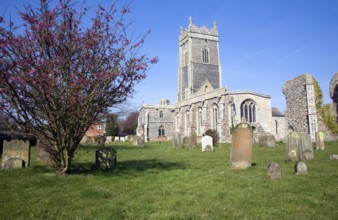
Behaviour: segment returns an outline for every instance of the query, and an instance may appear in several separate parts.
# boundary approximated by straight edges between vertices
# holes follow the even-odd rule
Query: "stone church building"
[[[222,86],[222,67],[220,63],[219,42],[219,37],[216,22],[210,30],[204,26],[200,27],[195,26],[190,17],[189,21],[189,25],[185,30],[181,26],[179,37],[179,54],[178,77],[177,104],[170,104],[169,100],[164,99],[160,100],[159,104],[145,104],[141,107],[138,122],[137,135],[144,135],[145,141],[170,140],[173,136],[174,132],[178,132],[187,137],[191,132],[195,132],[200,138],[206,130],[213,129],[217,131],[220,138],[220,142],[231,142],[231,129],[243,120],[250,123],[253,127],[256,138],[264,134],[273,134],[278,141],[285,137],[285,124],[284,115],[280,113],[277,109],[271,107],[271,96],[249,91],[243,91],[231,92],[227,88]]]

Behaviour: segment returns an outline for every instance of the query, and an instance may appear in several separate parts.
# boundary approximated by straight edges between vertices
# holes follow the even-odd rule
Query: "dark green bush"
[[[208,129],[204,134],[212,137],[213,141],[213,146],[217,146],[219,142],[219,136],[217,131],[212,129]]]

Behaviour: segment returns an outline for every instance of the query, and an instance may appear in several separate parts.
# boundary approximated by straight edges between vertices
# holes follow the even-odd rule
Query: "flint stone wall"
[[[282,91],[285,96],[286,100],[286,106],[287,108],[285,112],[286,129],[290,131],[295,131],[299,133],[310,133],[310,129],[308,121],[309,121],[308,116],[308,104],[306,86],[309,82],[314,80],[313,76],[309,74],[304,74],[286,82],[283,86]],[[325,135],[325,141],[334,140],[337,138],[332,136],[328,130],[323,123],[319,113],[317,109],[315,109],[317,118],[317,130],[324,131]],[[311,140],[314,141],[314,135]]]

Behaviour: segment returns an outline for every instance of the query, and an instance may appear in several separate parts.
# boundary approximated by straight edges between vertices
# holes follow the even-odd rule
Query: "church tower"
[[[203,86],[213,87],[207,89],[208,91],[222,87],[222,78],[221,67],[219,59],[219,49],[218,32],[216,22],[214,22],[214,27],[208,30],[205,26],[199,27],[195,26],[192,22],[191,16],[189,19],[189,26],[184,31],[181,26],[179,38],[179,58],[178,81],[178,94],[177,101],[179,102],[187,99],[193,96],[196,92],[201,90]]]

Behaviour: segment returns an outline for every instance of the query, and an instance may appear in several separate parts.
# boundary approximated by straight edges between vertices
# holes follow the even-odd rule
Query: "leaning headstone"
[[[316,145],[316,149],[319,150],[323,150],[325,149],[324,136],[324,132],[320,131],[319,131],[317,132],[316,133],[315,137]]]
[[[232,142],[230,158],[230,167],[236,169],[246,168],[251,166],[252,158],[253,133],[251,126],[247,123],[240,123],[235,127],[234,132],[232,138]]]
[[[307,168],[306,164],[302,161],[298,161],[300,162],[297,162],[295,169],[295,174],[298,175],[303,175],[307,174]]]
[[[212,140],[213,141],[211,136],[206,135],[202,137],[202,152],[213,151],[213,144]]]
[[[117,155],[116,151],[113,148],[101,147],[96,151],[96,168],[99,169],[106,171],[107,170],[112,170],[116,168],[116,159]]]
[[[25,167],[29,166],[30,162],[30,146],[29,141],[13,140],[11,141],[4,141],[3,145],[2,165],[3,168],[8,167],[6,164],[7,162],[12,163],[12,161],[7,161],[10,160],[11,158],[15,158],[20,159],[23,161]]]
[[[338,155],[330,154],[332,155],[329,155],[330,160],[338,160]]]
[[[185,147],[189,147],[189,137],[185,136],[184,138],[183,136],[182,145]]]
[[[298,132],[292,131],[288,134],[286,141],[286,157],[285,161],[299,161],[300,157],[299,146],[300,140]]]
[[[313,159],[314,157],[312,143],[311,137],[310,135],[306,133],[302,133],[300,136],[300,145],[299,147],[301,152],[300,159],[302,160],[306,160]]]
[[[268,174],[269,178],[274,179],[282,178],[281,177],[281,170],[279,164],[275,162],[271,162],[268,167]]]
[[[189,136],[189,148],[196,148],[197,146],[197,134],[195,132],[191,132]]]
[[[259,138],[259,145],[265,147],[275,147],[276,145],[276,140],[274,135],[268,134],[267,135],[263,135],[260,137]]]
[[[179,132],[175,132],[173,136],[173,148],[178,148],[182,147],[181,134]]]

